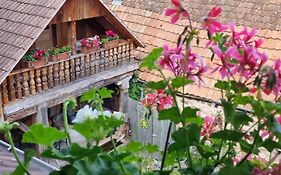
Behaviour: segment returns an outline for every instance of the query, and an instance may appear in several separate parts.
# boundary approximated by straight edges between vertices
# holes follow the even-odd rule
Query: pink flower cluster
[[[206,116],[204,119],[204,124],[201,129],[200,136],[205,137],[208,139],[211,135],[213,133],[219,129],[220,128],[222,128],[222,119],[218,116],[217,116],[214,118],[210,116]]]
[[[45,51],[37,48],[34,53],[33,57],[36,59],[40,59],[41,58],[45,55]]]
[[[173,105],[173,98],[170,96],[165,94],[164,91],[165,90],[159,90],[155,93],[151,93],[146,95],[146,96],[141,102],[145,107],[150,108],[154,106],[156,106],[159,111],[165,109],[171,108]]]
[[[188,18],[189,16],[188,12],[185,10],[180,1],[181,0],[171,0],[172,3],[174,7],[172,8],[170,8],[166,9],[165,14],[166,16],[170,16],[172,17],[171,20],[171,24],[175,24],[181,17],[184,18]]]
[[[106,36],[109,37],[110,37],[114,38],[118,36],[118,35],[111,30],[107,30],[106,32]]]
[[[276,165],[271,168],[265,169],[265,170],[259,167],[257,167],[253,168],[252,173],[251,171],[252,175],[281,175],[281,161],[280,163]]]
[[[99,36],[95,36],[93,37],[85,38],[80,41],[82,47],[90,48],[93,47],[97,47],[98,49],[100,42]]]
[[[161,59],[159,61],[160,66],[162,69],[166,69],[170,71],[175,75],[173,76],[184,76],[184,74],[187,78],[199,83],[199,85],[203,82],[202,77],[203,74],[208,70],[208,66],[205,63],[203,58],[202,58],[197,54],[192,52],[190,47],[187,52],[187,58],[186,56],[183,52],[183,48],[181,45],[173,49],[170,49],[168,45],[165,44],[163,47],[163,55]]]
[[[246,28],[239,32],[236,31],[232,22],[228,26],[232,34],[229,38],[224,44],[223,46],[219,46],[217,42],[213,42],[211,46],[212,50],[220,60],[222,64],[218,64],[214,70],[214,71],[219,70],[223,78],[226,76],[233,76],[239,74],[241,78],[247,80],[258,73],[267,60],[267,55],[263,52],[261,52],[257,49],[262,45],[263,41],[262,39],[255,40],[253,39],[256,35],[257,32],[256,29],[250,30],[250,31]]]

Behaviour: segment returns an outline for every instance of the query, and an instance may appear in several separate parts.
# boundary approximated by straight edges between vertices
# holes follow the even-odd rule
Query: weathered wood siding
[[[148,128],[145,129],[141,127],[140,122],[142,118],[143,118],[145,114],[145,110],[143,106],[139,103],[129,98],[128,116],[130,120],[130,124],[132,136],[132,140],[140,142],[144,144],[148,143],[158,145],[160,148],[160,150],[164,150],[164,147],[166,138],[167,130],[168,132],[169,122],[167,121],[159,121],[158,118],[158,114],[154,111],[148,122]]]
[[[67,1],[53,19],[52,18],[51,24],[67,22],[80,20],[83,19],[91,18],[105,15],[105,12],[103,8],[101,8],[100,4],[101,3],[96,0],[67,0]]]

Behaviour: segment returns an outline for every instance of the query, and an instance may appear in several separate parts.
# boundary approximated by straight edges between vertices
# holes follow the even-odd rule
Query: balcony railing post
[[[70,69],[69,60],[66,60],[65,63],[65,81],[66,83],[70,82]]]
[[[118,49],[117,63],[117,65],[122,65],[122,46],[119,46]]]
[[[53,73],[53,65],[49,65],[48,68],[48,78],[49,88],[53,88],[54,87],[54,83],[53,78],[54,78]]]
[[[129,61],[132,61],[134,59],[134,55],[135,51],[134,43],[131,42],[130,45],[130,54],[129,52],[130,56]]]
[[[99,56],[100,63],[99,61],[100,65],[99,64],[100,67],[100,71],[106,70],[105,69],[105,52],[106,51],[102,50],[100,52],[100,58]]]
[[[93,53],[89,55],[90,59],[90,74],[92,75],[96,73],[95,70],[95,59],[96,61],[95,57],[96,53]]]
[[[81,78],[85,77],[85,56],[82,56],[80,59],[80,66]]]
[[[128,63],[130,62],[130,46],[128,42],[125,46],[126,47],[125,52],[125,62]]]
[[[59,85],[59,80],[60,82],[59,75],[59,64],[54,64],[54,75],[53,73],[54,77],[54,85],[57,86]]]
[[[24,79],[24,93],[25,97],[29,96],[31,93],[31,95],[35,95],[36,93],[36,89],[35,82],[34,77],[35,79],[34,71],[33,69],[29,71],[30,74],[28,76],[28,72],[25,72],[23,73]],[[28,83],[29,80],[29,85]]]
[[[86,54],[85,59],[85,72],[86,76],[90,76],[91,75],[90,64],[90,55],[88,54]]]
[[[35,79],[36,85],[36,89],[38,93],[41,93],[42,91],[42,86],[41,73],[41,69],[39,68],[35,70],[35,74],[36,78]]]
[[[17,73],[19,74],[14,75],[16,76],[16,81],[17,95],[17,99],[21,99],[22,97],[22,87],[21,78],[21,74]]]
[[[79,57],[75,59],[75,65],[76,65],[75,69],[76,75],[76,79],[77,79],[81,78],[80,65],[80,57]]]
[[[10,100],[12,101],[16,100],[15,86],[14,88],[15,82],[14,77],[15,76],[11,75],[8,77],[9,85],[9,92]]]
[[[74,81],[75,79],[75,59],[71,59],[70,62],[70,73],[71,81]]]
[[[59,64],[59,84],[63,85],[64,83],[65,85],[65,78],[64,65],[64,61],[61,61]]]
[[[118,52],[118,50],[115,46],[113,56],[113,63],[114,67],[117,66]]]
[[[47,67],[43,67],[42,70],[42,83],[44,92],[46,90],[48,90],[48,86],[47,71]]]

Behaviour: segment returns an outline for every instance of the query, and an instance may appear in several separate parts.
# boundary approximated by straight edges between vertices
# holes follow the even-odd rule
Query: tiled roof
[[[122,19],[128,27],[130,29],[143,41],[147,48],[138,48],[137,57],[141,58],[148,53],[155,47],[161,47],[165,42],[175,46],[177,39],[177,37],[183,29],[184,25],[183,21],[179,22],[178,25],[173,25],[169,23],[169,19],[163,15],[164,8],[168,7],[170,3],[170,0],[158,0],[154,1],[148,0],[123,0],[122,5],[110,5],[111,9],[116,13],[118,17]],[[222,20],[225,21],[236,20],[247,26],[258,26],[258,36],[264,38],[265,40],[262,50],[265,50],[271,60],[278,58],[281,54],[281,20],[280,16],[281,6],[281,0],[259,0],[258,2],[253,0],[213,0],[211,3],[221,5],[224,11],[222,15]],[[206,86],[200,88],[196,87],[188,87],[188,92],[192,94],[210,99],[219,100],[221,95],[218,90],[214,89],[214,85],[219,76],[218,72],[204,77]],[[189,0],[187,4],[192,17],[194,19],[193,23],[195,27],[200,27],[200,20],[202,16],[207,14],[211,6],[208,0]],[[206,33],[202,32],[200,34],[200,43],[198,47],[194,42],[193,50],[205,58],[206,62],[210,62],[211,52],[204,47],[207,39]],[[154,73],[148,72],[143,70],[141,76],[142,80],[155,80],[160,78]],[[255,18],[250,17],[249,13],[254,14]],[[111,4],[111,0],[106,0],[108,4]],[[258,8],[262,12],[256,12]],[[243,28],[238,26],[238,28]]]
[[[33,43],[38,37],[42,31],[43,31],[60,8],[64,4],[65,0],[1,0],[0,3],[0,79],[0,84],[25,53],[29,49]]]
[[[15,169],[17,165],[17,163],[12,153],[9,151],[8,150],[10,146],[6,143],[0,140],[0,174],[9,173],[13,172]],[[57,168],[51,166],[44,162],[36,158],[33,158],[30,163],[29,172],[33,175],[47,175],[51,172],[58,169],[55,169]],[[22,151],[17,149],[17,152],[21,160],[23,157],[23,153]]]

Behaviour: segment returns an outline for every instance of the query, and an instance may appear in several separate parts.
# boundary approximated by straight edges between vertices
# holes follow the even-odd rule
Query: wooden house
[[[79,97],[83,91],[93,87],[101,87],[114,84],[118,87],[120,92],[119,99],[120,102],[119,109],[126,113],[126,98],[128,95],[128,86],[129,80],[133,73],[138,67],[137,63],[134,58],[134,53],[137,47],[143,47],[143,45],[116,17],[100,0],[1,0],[0,5],[0,74],[1,94],[0,119],[11,121],[23,121],[28,125],[37,122],[48,124],[50,117],[50,113],[55,116],[53,109],[57,109],[68,97]],[[43,65],[27,67],[23,66],[22,59],[32,48],[39,48],[46,51],[51,48],[64,46],[67,45],[71,46],[71,54],[63,60],[57,61],[49,61]],[[93,36],[104,36],[106,30],[111,30],[120,36],[118,44],[114,46],[105,48],[99,48],[94,51],[87,53],[80,53],[79,42],[81,39]]]

